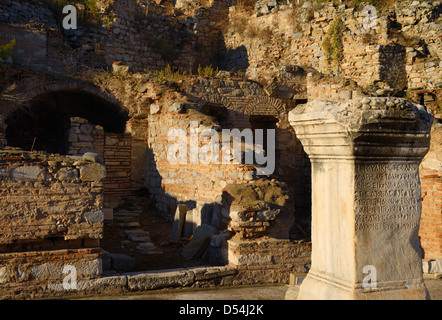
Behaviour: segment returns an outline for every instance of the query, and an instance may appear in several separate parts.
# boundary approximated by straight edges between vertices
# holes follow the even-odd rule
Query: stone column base
[[[352,283],[331,277],[322,273],[310,270],[307,276],[302,282],[297,299],[300,300],[429,300],[430,296],[422,278],[403,281],[398,281],[380,282],[376,283],[376,288],[367,289],[362,286],[362,284]]]

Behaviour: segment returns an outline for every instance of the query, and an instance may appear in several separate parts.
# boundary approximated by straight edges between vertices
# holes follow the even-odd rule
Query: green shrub
[[[331,24],[322,45],[324,50],[326,59],[331,71],[340,72],[341,67],[341,63],[343,59],[343,36],[346,29],[345,25],[341,18],[337,17]]]
[[[16,41],[17,40],[13,39],[8,43],[0,46],[0,58],[4,60],[8,58],[10,55],[10,54],[16,43]]]
[[[184,79],[187,75],[185,71],[181,73],[180,71],[173,71],[169,63],[166,68],[163,70],[150,72],[146,72],[152,79],[153,80],[161,84],[165,84],[169,82],[177,82]]]
[[[219,71],[218,67],[215,69],[210,65],[203,68],[199,65],[197,71],[199,76],[214,77],[219,73]]]

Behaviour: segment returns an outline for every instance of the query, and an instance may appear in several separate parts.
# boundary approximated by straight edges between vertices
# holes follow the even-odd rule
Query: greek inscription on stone
[[[421,208],[418,166],[414,164],[391,163],[387,164],[362,164],[356,164],[355,191],[355,198],[356,216],[355,218],[356,230],[394,230],[398,228],[405,228],[409,229],[418,227]]]

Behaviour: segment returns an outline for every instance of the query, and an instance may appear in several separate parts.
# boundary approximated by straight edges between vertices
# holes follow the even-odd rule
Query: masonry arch
[[[5,135],[8,145],[21,148],[25,150],[34,150],[45,151],[50,153],[67,154],[69,146],[68,134],[71,124],[71,118],[78,117],[85,119],[92,124],[101,126],[105,132],[123,134],[128,116],[127,112],[114,101],[106,99],[94,92],[80,88],[63,88],[51,87],[55,90],[38,93],[24,103],[8,110],[5,119]]]

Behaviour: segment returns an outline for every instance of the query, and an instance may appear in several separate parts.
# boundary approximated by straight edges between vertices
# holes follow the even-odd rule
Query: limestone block
[[[104,218],[104,216],[103,211],[99,210],[99,211],[92,212],[88,212],[84,214],[85,219],[89,222],[103,222]]]
[[[88,134],[79,134],[77,135],[78,141],[83,142],[92,142],[94,141],[92,137]],[[72,142],[74,141],[69,141]]]
[[[106,173],[105,166],[98,163],[91,163],[80,167],[80,179],[84,181],[101,181],[106,177]]]
[[[178,113],[184,110],[184,104],[176,102],[174,103],[173,103],[168,106],[168,110],[169,112]]]
[[[12,170],[11,175],[13,179],[19,180],[23,179],[36,180],[39,176],[41,172],[42,174],[43,169],[37,166],[22,166],[16,168]]]
[[[91,124],[87,123],[85,123],[80,125],[80,132],[85,135],[90,135],[92,132],[94,128]]]
[[[127,278],[127,282],[129,289],[133,291],[138,290],[148,290],[157,289],[165,287],[176,286],[184,286],[192,284],[194,281],[195,275],[193,272],[185,270],[180,270],[176,271],[169,271],[142,273],[138,273],[128,274]]]
[[[197,220],[198,220],[198,216],[200,216],[199,212],[197,209],[188,210],[185,216],[185,221],[182,235],[185,239],[186,238],[190,237],[194,232],[198,225]]]
[[[55,176],[58,180],[65,181],[74,180],[78,178],[78,170],[74,169],[70,169],[62,168],[57,172]]]
[[[151,104],[150,107],[150,114],[156,114],[161,110],[161,106],[158,104]]]
[[[185,221],[187,212],[190,210],[185,204],[179,204],[177,207],[172,226],[172,240],[177,241],[181,239],[183,232],[183,228]]]
[[[438,259],[434,260],[430,260],[429,263],[429,268],[428,273],[441,273],[442,275],[442,259]]]
[[[107,146],[111,146],[116,145],[119,141],[118,139],[110,137],[111,136],[106,136],[105,139],[105,143]]]
[[[83,154],[82,159],[83,160],[94,162],[99,162],[100,160],[99,155],[96,153],[91,152],[87,152]]]
[[[197,227],[193,235],[193,238],[197,239],[198,238],[206,237],[207,236],[211,238],[213,236],[217,233],[217,229],[207,224],[202,224],[202,225]]]
[[[122,65],[118,62],[114,62],[112,66],[114,74],[115,73],[121,75],[127,75],[129,71],[129,66]],[[116,34],[120,33],[120,29],[116,28],[112,31]]]
[[[183,249],[183,250],[182,254],[185,259],[190,260],[196,259],[200,257],[210,245],[210,237],[208,236],[203,236],[205,237],[193,238]]]

